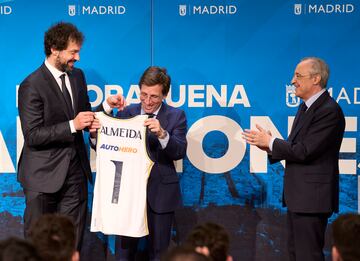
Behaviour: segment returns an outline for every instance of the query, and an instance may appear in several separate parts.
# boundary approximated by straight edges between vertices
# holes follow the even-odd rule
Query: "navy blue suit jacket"
[[[176,172],[173,160],[183,159],[186,154],[187,142],[186,140],[187,124],[185,113],[181,110],[162,103],[161,108],[156,117],[159,120],[161,127],[167,131],[169,135],[169,142],[163,150],[155,134],[149,133],[148,140],[148,147],[151,158],[156,162],[152,168],[148,182],[147,191],[147,200],[152,210],[158,213],[162,213],[174,211],[181,203],[181,196],[179,182],[179,178]],[[118,112],[116,116],[120,118],[126,118],[138,115],[141,113],[141,104],[135,104],[128,106],[122,111]]]
[[[269,158],[272,163],[281,160],[286,160],[284,180],[284,202],[290,211],[304,213],[329,213],[338,211],[339,199],[339,168],[338,164],[339,156],[339,152],[343,136],[345,125],[345,121],[343,113],[339,105],[332,99],[326,90],[308,109],[303,117],[291,132],[288,140],[274,139],[272,154]]]

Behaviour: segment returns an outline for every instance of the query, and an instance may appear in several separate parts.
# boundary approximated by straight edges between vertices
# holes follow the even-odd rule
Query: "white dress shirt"
[[[70,81],[68,76],[67,73],[63,72],[59,70],[50,64],[46,58],[45,63],[45,65],[50,72],[53,76],[58,84],[59,87],[61,92],[62,92],[61,85],[62,85],[60,76],[64,74],[65,73],[65,83],[71,98],[72,103],[73,105],[73,99],[72,94]],[[70,128],[72,133],[76,133],[76,130],[72,119],[69,122]]]

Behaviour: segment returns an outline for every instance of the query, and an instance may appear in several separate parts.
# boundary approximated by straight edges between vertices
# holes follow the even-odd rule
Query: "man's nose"
[[[74,59],[77,61],[81,60],[80,59],[80,55],[81,54],[77,53],[74,55]]]
[[[295,76],[294,76],[291,81],[291,85],[292,83],[294,85],[296,81]]]
[[[148,97],[144,98],[144,101],[146,104],[150,104],[151,102],[151,97],[150,96],[146,96]]]

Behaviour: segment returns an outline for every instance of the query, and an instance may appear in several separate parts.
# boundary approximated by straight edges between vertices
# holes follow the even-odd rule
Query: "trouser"
[[[47,213],[56,213],[63,214],[71,218],[75,225],[77,238],[76,245],[79,251],[82,243],[82,239],[86,221],[87,207],[87,198],[88,194],[87,185],[87,180],[82,170],[80,160],[76,156],[70,164],[68,173],[64,183],[59,191],[52,193],[47,193],[32,191],[24,189],[24,191],[26,202],[26,206],[24,214],[24,234],[26,239],[28,237],[32,224],[37,221],[40,216]]]
[[[287,215],[288,241],[289,260],[292,261],[324,261],[323,249],[325,241],[325,232],[328,220],[332,213],[298,213],[292,212],[288,210]]]
[[[174,212],[162,213],[155,213],[148,205],[147,209],[148,227],[149,228],[148,245],[149,258],[151,261],[160,260],[161,255],[166,251],[170,243],[172,227],[174,218]],[[117,261],[134,260],[138,246],[139,238],[128,237],[122,236],[117,236],[115,243],[115,255]]]

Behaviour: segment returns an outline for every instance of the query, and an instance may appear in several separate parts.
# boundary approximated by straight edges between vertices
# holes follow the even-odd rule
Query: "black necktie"
[[[157,115],[156,114],[150,113],[144,113],[149,116],[147,117],[149,118],[153,118]]]
[[[61,87],[62,91],[67,107],[68,111],[70,112],[71,116],[74,116],[74,112],[72,104],[71,97],[68,90],[66,86],[65,79],[65,73],[60,76],[61,80]]]
[[[302,103],[299,108],[294,120],[290,134],[287,140],[291,141],[292,140],[294,135],[295,135],[295,130],[298,124],[300,123],[304,116],[307,109],[307,107],[305,103]]]
[[[148,143],[150,152],[151,151],[155,151],[154,147],[155,148],[157,148],[158,143],[159,144],[158,140],[152,132],[147,128],[147,130],[146,128]],[[156,117],[156,114],[152,113],[146,113],[144,114],[148,116],[148,119]]]
[[[298,123],[299,125],[299,123],[302,119],[305,114],[305,113],[307,109],[307,107],[305,103],[303,102],[300,106],[298,110],[298,112],[295,118],[293,126],[294,126],[293,129],[295,128]]]

